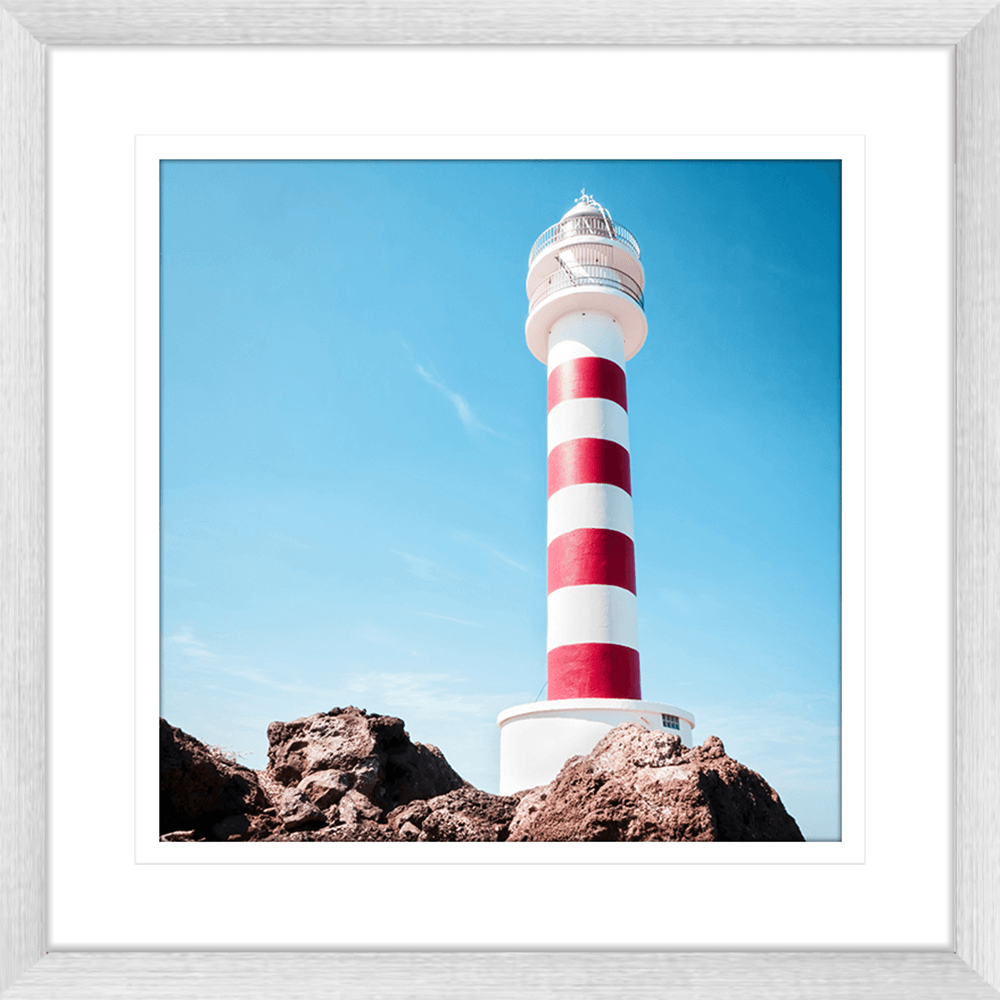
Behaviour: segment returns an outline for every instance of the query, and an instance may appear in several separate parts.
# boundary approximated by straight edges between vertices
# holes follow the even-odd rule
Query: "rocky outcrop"
[[[678,737],[625,724],[609,732],[588,755],[570,759],[552,783],[506,797],[474,789],[452,769],[437,747],[411,742],[401,720],[350,707],[269,725],[269,767],[255,773],[161,720],[161,840],[400,841],[788,841],[804,839],[774,790],[756,773],[726,755],[722,742],[714,735],[697,748],[685,749]]]
[[[506,840],[509,827],[518,803],[517,796],[498,796],[468,786],[428,800],[418,800],[393,810],[386,820],[402,840],[459,842],[464,841],[482,841],[493,842]]]
[[[295,787],[332,822],[380,821],[394,807],[419,799],[428,799],[462,787],[467,783],[454,771],[436,747],[411,742],[400,718],[369,714],[354,706],[316,714],[290,722],[276,722],[269,724],[268,778],[286,788]]]
[[[252,771],[161,720],[161,778],[160,833],[163,840],[405,840],[386,820],[387,813],[414,800],[431,800],[457,790],[475,791],[453,770],[437,747],[411,742],[400,719],[347,706],[288,722],[274,722],[268,727],[269,765],[263,772]],[[484,818],[480,825],[485,831],[491,821]]]
[[[160,833],[164,840],[239,840],[270,835],[278,826],[271,803],[262,788],[256,772],[239,764],[217,748],[209,747],[160,718]]]
[[[587,756],[571,758],[553,782],[523,794],[510,825],[508,839],[512,841],[800,841],[804,839],[794,819],[787,813],[777,793],[756,773],[726,755],[721,739],[711,735],[702,746],[685,749],[678,736],[648,731],[633,724],[625,724],[609,732]]]

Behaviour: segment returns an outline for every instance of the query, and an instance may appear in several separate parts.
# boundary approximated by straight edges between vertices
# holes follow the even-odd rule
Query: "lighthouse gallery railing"
[[[544,279],[531,296],[529,310],[533,308],[550,295],[567,288],[582,286],[601,286],[611,288],[625,293],[644,308],[644,300],[642,290],[636,281],[629,275],[615,268],[597,265],[570,264]]]
[[[624,226],[607,220],[599,216],[581,216],[562,221],[550,227],[539,236],[532,247],[529,257],[529,268],[543,251],[554,243],[561,240],[583,236],[598,237],[614,240],[624,245],[636,258],[640,258],[640,249],[636,239]]]

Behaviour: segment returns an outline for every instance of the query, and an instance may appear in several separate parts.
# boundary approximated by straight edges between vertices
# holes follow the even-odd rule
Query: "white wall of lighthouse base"
[[[609,730],[625,722],[631,722],[649,730],[678,735],[685,746],[692,746],[693,714],[668,704],[626,699],[563,699],[516,706],[499,713],[497,722],[500,729],[500,794],[508,794],[553,781],[569,757],[588,754]],[[665,728],[663,715],[676,716],[680,729]]]

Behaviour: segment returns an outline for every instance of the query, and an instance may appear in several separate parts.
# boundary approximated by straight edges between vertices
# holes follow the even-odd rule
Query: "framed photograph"
[[[143,136],[137,141],[137,601],[163,617],[141,616],[136,640],[139,772],[158,770],[157,716],[216,747],[245,743],[240,760],[270,781],[269,723],[357,705],[372,714],[401,717],[411,738],[439,747],[452,769],[492,797],[459,802],[458,789],[431,821],[388,777],[401,751],[378,760],[383,776],[359,800],[339,797],[363,761],[301,773],[294,765],[280,785],[317,795],[316,808],[272,829],[266,812],[233,846],[206,827],[190,832],[192,813],[164,808],[155,786],[139,783],[137,860],[418,863],[461,857],[487,864],[663,858],[701,863],[863,861],[864,144],[860,137],[308,139]],[[612,502],[634,507],[648,553],[633,543],[632,517],[617,508],[638,583],[642,669],[630,675],[565,680],[555,699],[545,699],[545,373],[524,340],[524,245],[545,225],[540,206],[580,176],[618,205],[615,232],[641,255],[643,290],[610,264],[577,263],[567,293],[558,276],[531,290],[540,307],[581,295],[630,321],[641,310],[650,330],[649,364],[631,363],[629,409],[590,401],[551,409],[550,434],[565,436],[574,412],[587,431],[629,444],[631,487],[586,483],[549,501],[550,519],[587,517],[600,523]],[[637,689],[596,688],[606,698],[633,699],[633,724],[701,718],[693,744],[724,733],[729,755],[767,779],[796,826],[772,824],[762,813],[746,826],[685,836],[725,841],[708,851],[675,843],[668,855],[650,845],[530,848],[526,822],[533,799],[507,817],[511,794],[554,779],[562,763],[598,736],[563,748],[549,730],[540,739],[559,759],[542,758],[531,734],[540,724],[560,731],[593,712],[598,731],[621,723],[622,705],[603,705],[594,693],[597,684],[630,683]],[[241,296],[225,290],[259,260],[299,280],[258,286],[260,299],[241,316]],[[599,236],[569,236],[578,255],[617,251]],[[259,518],[315,519],[301,538]],[[567,194],[565,211],[610,211],[590,196]],[[261,462],[261,418],[283,439]],[[803,837],[810,845],[750,847],[738,842]],[[668,840],[648,823],[623,839]],[[592,161],[586,151],[609,144],[619,159]],[[718,648],[732,628],[743,636],[729,653]],[[514,711],[512,737],[496,725]],[[197,320],[209,299],[222,311]],[[236,578],[213,578],[240,560]],[[259,351],[273,360],[251,375]]]
[[[4,896],[3,987],[67,996],[81,977],[108,985],[123,976],[150,995],[198,995],[225,981],[234,996],[316,989],[335,975],[345,995],[368,994],[377,967],[382,995],[448,995],[449,988],[533,996],[562,983],[582,995],[613,995],[626,972],[686,986],[693,995],[880,995],[904,982],[906,995],[995,996],[989,942],[995,836],[984,824],[993,774],[989,690],[991,523],[979,517],[994,489],[988,448],[990,303],[976,274],[990,274],[990,177],[976,118],[996,95],[982,91],[996,28],[988,8],[955,13],[927,5],[920,41],[959,48],[905,50],[550,50],[444,49],[337,50],[172,49],[73,50],[73,41],[217,41],[358,42],[364,37],[288,35],[249,14],[203,35],[150,35],[142,14],[109,16],[105,35],[62,36],[42,11],[2,16],[11,94],[4,135],[22,136],[6,190],[16,254],[3,276],[15,304],[13,365],[22,376],[4,405],[17,406],[9,491],[18,559],[6,588],[19,629],[3,674],[5,704],[22,706],[5,730],[3,865],[23,888]],[[729,107],[749,138],[783,131],[762,97],[793,75],[805,96],[820,94],[814,73],[868,98],[863,127],[800,94],[787,100],[817,131],[861,150],[865,178],[867,586],[880,613],[867,620],[864,731],[867,781],[858,851],[838,864],[795,865],[771,856],[720,863],[550,853],[506,865],[476,854],[421,863],[362,858],[318,866],[308,857],[263,865],[141,857],[144,728],[135,723],[135,759],[119,764],[137,786],[107,803],[100,828],[79,821],[94,814],[95,775],[76,773],[89,719],[121,719],[126,754],[146,682],[123,674],[144,655],[142,601],[132,630],[120,617],[134,596],[133,471],[151,459],[142,437],[141,341],[128,342],[144,321],[139,179],[149,162],[211,161],[592,160],[617,136],[625,160],[740,159],[722,149],[670,150],[638,123],[649,102],[620,111],[621,131],[583,129],[581,109],[563,130],[511,128],[526,96],[561,78],[581,80],[598,53],[607,77],[631,80],[643,94],[691,89],[687,112],[712,136],[727,131],[704,107]],[[43,710],[45,467],[27,432],[45,416],[43,276],[49,276],[51,462],[52,661],[47,756]],[[417,381],[453,408],[463,430],[502,433],[422,358],[412,356]],[[888,759],[903,736],[923,747],[920,767],[874,797],[873,762]],[[514,11],[504,38],[413,28],[403,42],[517,43],[534,18]],[[389,888],[432,917],[419,927],[375,926],[377,895]],[[940,806],[900,843],[884,821],[918,790]],[[51,241],[44,267],[43,83],[48,81]],[[342,97],[315,132],[341,137],[339,153],[304,134],[322,94]],[[707,16],[658,42],[724,41]],[[254,916],[253,900],[298,900],[282,921]],[[632,910],[611,929],[593,918],[627,898]],[[324,903],[334,883],[357,903],[352,915]],[[957,331],[952,335],[949,275],[955,225]],[[448,120],[474,120],[485,128],[445,137]],[[277,132],[289,153],[269,152],[254,135]],[[758,34],[729,41],[777,41],[763,22],[747,22]],[[666,136],[682,134],[683,113],[663,114]],[[720,61],[732,59],[742,88],[737,99]],[[204,152],[223,133],[245,146]],[[813,28],[789,42],[816,43],[830,37]],[[957,179],[951,180],[952,126],[957,125]],[[385,140],[358,124],[374,112]],[[121,420],[134,386],[136,424]],[[457,911],[463,892],[476,900],[474,915]],[[872,42],[877,21],[846,41]],[[363,79],[370,93],[347,100],[353,82]],[[86,669],[68,671],[75,641]],[[587,880],[591,912],[579,905],[581,879]],[[946,812],[951,788],[957,798],[955,828]],[[55,43],[45,77],[42,42]],[[802,160],[852,158],[805,151]],[[173,843],[182,850],[238,846]],[[398,148],[407,114],[410,149]],[[717,927],[704,931],[707,915],[722,912]],[[775,72],[766,61],[800,58]],[[953,364],[957,418],[951,426]],[[505,845],[398,845],[409,848]],[[412,81],[401,101],[398,80]]]

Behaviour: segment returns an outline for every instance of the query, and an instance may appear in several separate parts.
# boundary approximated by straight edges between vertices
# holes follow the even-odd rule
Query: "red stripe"
[[[549,651],[547,659],[548,700],[575,698],[606,698],[641,699],[639,653],[631,647],[605,643],[583,643],[557,647]]]
[[[564,400],[578,398],[603,398],[616,402],[627,411],[626,385],[625,371],[616,363],[605,358],[587,356],[568,360],[558,365],[548,376],[548,411]]]
[[[636,594],[634,546],[632,539],[616,530],[600,528],[578,528],[556,537],[548,546],[548,593],[566,586],[597,584],[617,586]]]
[[[552,449],[548,457],[548,497],[563,487],[583,483],[602,483],[617,486],[631,494],[629,451],[616,442],[594,438],[575,438],[561,443]]]

